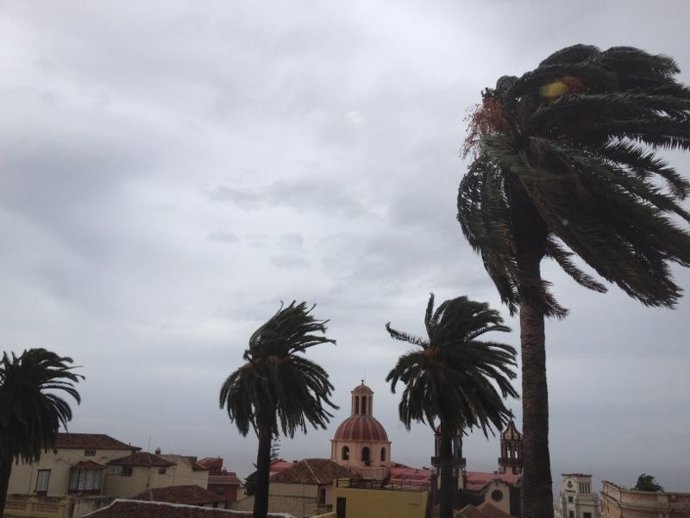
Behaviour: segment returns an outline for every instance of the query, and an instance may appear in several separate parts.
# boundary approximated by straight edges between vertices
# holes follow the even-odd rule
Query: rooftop
[[[303,484],[322,485],[331,484],[335,479],[349,477],[351,476],[350,471],[329,459],[315,458],[310,459],[305,459],[294,464],[288,468],[276,474],[271,477],[271,483],[282,483]]]
[[[151,502],[132,500],[118,499],[108,506],[82,516],[92,518],[251,518],[252,512],[245,512],[186,505],[187,504],[175,504],[160,502]],[[288,513],[268,513],[269,518],[295,518]]]
[[[140,450],[141,448],[124,443],[104,434],[76,433],[58,433],[55,447],[58,449],[85,449],[118,450]]]
[[[147,452],[137,452],[128,456],[112,460],[107,465],[122,466],[153,467],[169,467],[175,465],[175,464],[157,455]]]
[[[137,500],[163,502],[193,505],[202,505],[210,503],[223,502],[225,498],[217,494],[211,492],[197,485],[182,485],[180,486],[171,486],[149,489],[130,498],[133,500]]]

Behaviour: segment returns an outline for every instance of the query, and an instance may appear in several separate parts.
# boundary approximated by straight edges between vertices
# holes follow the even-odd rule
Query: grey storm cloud
[[[384,377],[407,346],[389,339],[384,323],[422,335],[424,309],[431,290],[440,300],[465,294],[499,308],[513,330],[504,340],[518,345],[518,322],[507,314],[478,257],[465,242],[456,219],[455,197],[466,163],[460,158],[466,115],[499,76],[526,72],[554,50],[579,42],[601,46],[631,45],[675,57],[683,71],[680,80],[690,84],[690,55],[686,36],[690,3],[673,0],[660,5],[640,0],[517,3],[503,0],[456,2],[308,2],[299,7],[283,2],[151,1],[141,5],[105,0],[94,3],[8,0],[0,4],[0,230],[4,245],[0,260],[0,327],[5,350],[44,346],[73,357],[87,377],[70,431],[107,433],[124,441],[190,455],[224,457],[228,467],[245,477],[253,468],[255,437],[241,438],[217,404],[219,385],[239,365],[250,334],[286,301],[316,302],[315,315],[330,320],[328,333],[339,343],[309,353],[330,372],[340,407],[329,429],[281,441],[283,458],[328,456],[331,433],[349,411],[349,392],[363,377],[376,392],[376,412],[393,442],[393,459],[414,466],[428,465],[433,446],[427,426],[406,431],[397,418],[398,394],[391,394]],[[612,287],[606,296],[587,292],[548,263],[543,268],[560,302],[572,311],[566,320],[547,322],[553,472],[592,471],[595,477],[631,485],[639,472],[653,473],[666,488],[687,490],[690,429],[690,382],[685,373],[690,362],[688,297],[674,310],[647,310]],[[469,469],[496,469],[497,442],[472,433],[464,444]],[[688,175],[690,158],[672,152],[669,159]],[[679,285],[690,288],[690,271],[676,270]],[[520,402],[510,404],[520,418]]]

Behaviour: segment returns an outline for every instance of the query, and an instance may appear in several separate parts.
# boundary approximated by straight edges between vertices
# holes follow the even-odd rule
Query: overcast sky
[[[397,328],[420,334],[429,291],[441,300],[465,294],[507,312],[455,220],[457,187],[467,165],[459,156],[467,110],[480,101],[480,91],[504,74],[521,75],[554,51],[570,44],[629,45],[675,57],[690,84],[690,4],[686,1],[345,1],[146,1],[16,1],[0,1],[0,297],[0,342],[6,351],[42,346],[73,357],[87,378],[79,387],[84,401],[76,410],[70,431],[104,433],[141,447],[198,456],[223,456],[227,467],[245,477],[255,459],[256,437],[241,438],[218,405],[219,386],[239,366],[249,335],[278,309],[281,300],[317,303],[314,315],[330,320],[328,335],[339,342],[308,353],[330,372],[339,409],[328,430],[282,440],[281,455],[287,459],[329,456],[332,433],[349,412],[350,390],[364,377],[375,392],[375,414],[388,430],[395,461],[428,467],[433,445],[428,428],[420,425],[407,432],[397,419],[397,400],[383,380],[406,345],[391,340],[383,327],[388,320]],[[628,486],[644,471],[670,489],[690,491],[690,302],[686,297],[675,311],[645,309],[613,288],[607,296],[586,291],[550,265],[544,269],[560,302],[572,311],[567,319],[546,324],[554,481],[560,485],[560,473],[581,471]],[[475,433],[465,443],[469,470],[495,470],[499,443]],[[676,153],[671,159],[683,173],[690,174],[689,158]],[[514,333],[496,338],[518,345],[517,321],[508,319]],[[689,272],[676,270],[679,285],[690,288]],[[519,419],[520,402],[510,403]]]

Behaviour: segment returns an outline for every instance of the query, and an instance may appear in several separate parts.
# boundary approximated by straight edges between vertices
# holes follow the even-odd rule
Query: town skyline
[[[387,429],[396,462],[427,467],[434,447],[429,428],[419,424],[407,432],[397,418],[397,398],[383,380],[407,346],[389,339],[384,323],[420,334],[429,291],[440,301],[465,294],[500,311],[513,331],[499,338],[517,347],[518,330],[455,220],[455,195],[467,162],[459,159],[467,112],[502,74],[522,74],[555,50],[571,44],[629,45],[674,57],[681,68],[680,81],[690,84],[690,57],[686,26],[690,5],[676,0],[661,8],[645,1],[537,3],[528,9],[502,1],[449,4],[313,4],[302,13],[277,3],[191,6],[186,2],[151,2],[143,9],[106,1],[97,4],[8,1],[0,5],[0,40],[7,56],[0,63],[4,125],[0,125],[0,224],[7,248],[0,260],[2,346],[12,352],[40,346],[73,358],[86,380],[78,386],[83,398],[68,431],[105,434],[149,450],[225,458],[227,467],[246,477],[256,457],[256,438],[241,438],[217,403],[221,383],[239,365],[250,334],[284,303],[294,300],[317,304],[313,314],[329,321],[327,335],[339,342],[308,353],[330,373],[339,407],[327,430],[281,439],[282,458],[327,457],[336,426],[349,415],[349,393],[363,377],[376,394],[374,413]],[[690,491],[690,415],[690,347],[689,271],[674,270],[677,283],[687,291],[675,311],[643,308],[612,286],[605,296],[586,291],[549,264],[544,270],[560,302],[572,312],[564,321],[547,321],[547,366],[549,377],[554,491],[563,472],[589,471],[596,479],[632,486],[640,472],[652,473],[667,490]],[[475,433],[464,444],[469,469],[495,470],[499,442]],[[690,160],[679,153],[666,154],[684,176],[690,175]],[[520,401],[509,402],[520,428]]]

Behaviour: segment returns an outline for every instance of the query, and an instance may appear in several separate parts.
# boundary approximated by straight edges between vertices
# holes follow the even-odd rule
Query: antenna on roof
[[[362,384],[365,384],[366,378],[366,369],[363,370],[363,375]]]

